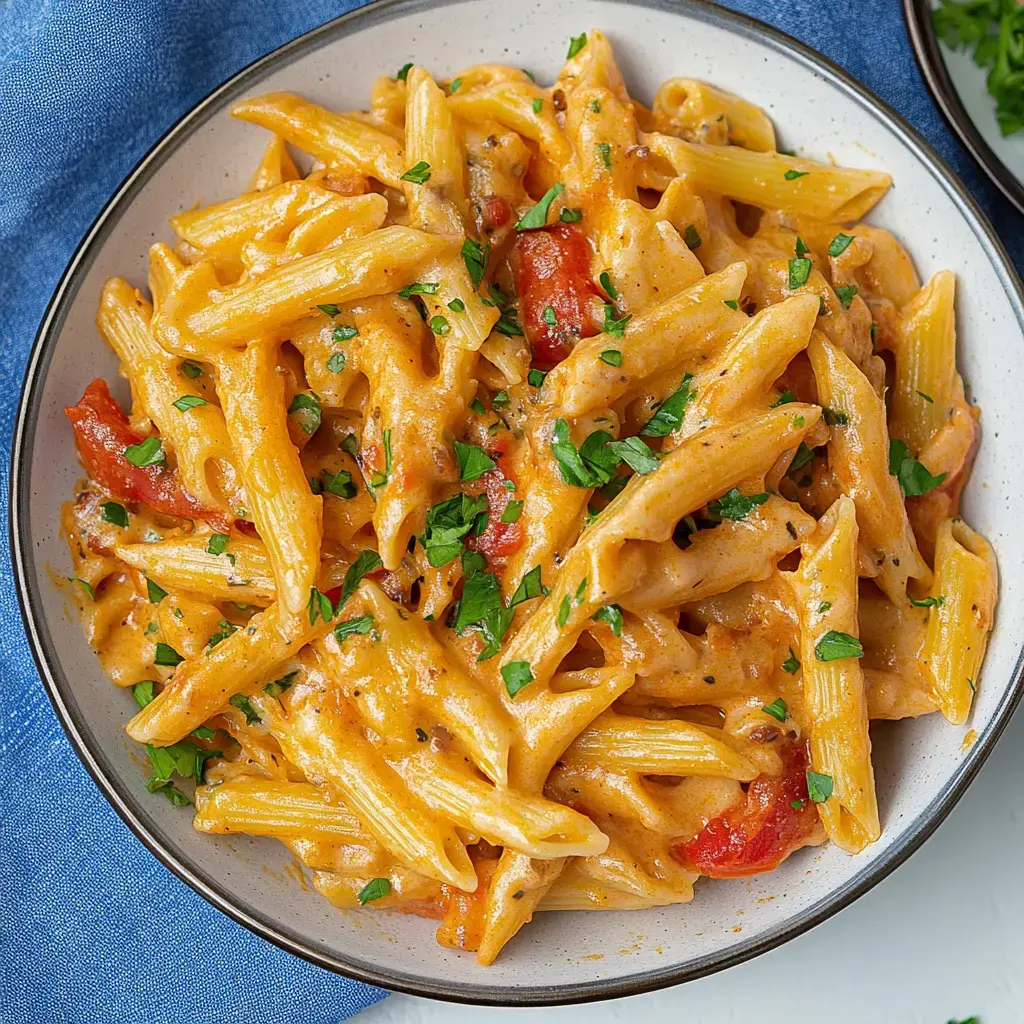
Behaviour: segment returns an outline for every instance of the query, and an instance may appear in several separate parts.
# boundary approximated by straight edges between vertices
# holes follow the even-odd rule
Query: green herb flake
[[[150,603],[157,604],[167,596],[167,591],[146,576],[147,592],[147,596]]]
[[[376,877],[369,882],[359,893],[357,898],[360,905],[364,905],[373,901],[378,900],[390,894],[392,890],[391,884],[388,878],[380,877]]]
[[[657,406],[655,413],[639,433],[644,436],[657,437],[666,436],[681,427],[686,406],[696,395],[696,390],[691,388],[692,374],[686,373],[677,390]]]
[[[903,494],[909,497],[925,495],[937,487],[948,477],[945,473],[933,476],[927,468],[916,459],[910,456],[908,446],[898,439],[890,439],[889,454],[889,471],[891,475],[896,476]]]
[[[795,254],[797,258],[802,258],[808,255],[810,251],[809,249],[800,236],[797,236],[795,244]]]
[[[340,621],[333,630],[336,641],[340,644],[350,637],[357,635],[366,635],[370,633],[374,623],[374,618],[370,614]]]
[[[809,798],[814,803],[825,803],[832,795],[834,786],[832,777],[809,770],[806,771],[806,778]]]
[[[605,142],[600,142],[595,144],[595,148],[605,169],[610,170],[612,166],[611,153],[611,147],[609,143]]]
[[[300,429],[308,435],[312,435],[320,426],[322,417],[320,403],[314,395],[300,392],[295,395],[288,409],[288,414],[297,414]]]
[[[543,99],[539,97],[532,99],[532,105],[533,113],[539,115],[543,107]]]
[[[457,77],[451,81],[449,87],[449,91],[452,93],[456,92],[460,87],[462,83],[462,77]]]
[[[694,250],[698,248],[702,245],[702,238],[694,224],[689,224],[685,229],[683,237],[684,242],[690,250]]]
[[[466,238],[461,249],[461,255],[474,287],[478,288],[485,275],[490,255],[490,244],[487,243],[483,246],[471,238]]]
[[[810,172],[804,172],[793,169],[788,169],[784,175],[784,179],[788,181],[792,181],[807,175]]]
[[[853,299],[858,292],[858,288],[855,284],[848,286],[838,286],[834,289],[839,300],[844,309],[848,309]]]
[[[563,207],[560,212],[559,219],[563,223],[576,223],[582,220],[583,212],[581,208],[575,208]]]
[[[355,497],[358,492],[357,487],[353,481],[351,472],[347,470],[341,470],[336,473],[331,473],[326,470],[322,470],[320,479],[325,492],[343,499],[350,499]]]
[[[437,293],[440,287],[440,283],[430,282],[413,282],[401,289],[397,293],[400,297],[408,299],[415,295],[432,295]]]
[[[227,701],[230,705],[243,712],[245,716],[247,726],[258,724],[262,721],[258,712],[253,706],[248,697],[243,694],[235,694]]]
[[[340,313],[340,308],[334,304],[319,304],[315,307],[330,318],[336,317]]]
[[[359,331],[357,327],[346,325],[337,325],[332,332],[332,340],[336,343],[343,343],[359,335]]]
[[[622,355],[621,351],[614,349],[608,349],[600,352],[600,359],[607,364],[616,367],[621,367],[622,363]]]
[[[515,226],[515,231],[522,231],[540,229],[546,226],[548,212],[553,201],[564,189],[564,185],[560,182],[556,182],[547,191],[538,203],[523,216]]]
[[[599,276],[599,282],[602,288],[612,301],[616,301],[619,297],[619,293],[612,282],[608,271],[603,271]]]
[[[783,661],[781,666],[783,670],[789,674],[794,675],[800,670],[801,662],[798,660],[792,647],[789,647],[789,657]]]
[[[456,440],[454,444],[460,470],[460,480],[464,482],[471,482],[477,480],[486,472],[495,467],[496,463],[478,446]]]
[[[531,369],[526,377],[529,385],[536,388],[540,388],[543,384],[546,376],[546,372],[536,369]]]
[[[849,235],[842,233],[838,233],[832,240],[829,245],[827,252],[830,257],[839,257],[849,246],[855,236]]]
[[[556,618],[556,622],[559,628],[563,628],[567,623],[571,613],[571,601],[569,596],[565,595],[560,603]]]
[[[520,518],[524,502],[521,499],[508,502],[500,518],[500,522],[506,524],[516,523]]]
[[[344,352],[336,352],[330,356],[326,364],[327,369],[331,372],[338,373],[342,372],[345,368],[346,362],[346,356]]]
[[[611,304],[605,304],[604,309],[605,319],[604,317],[603,332],[613,337],[621,338],[626,327],[632,318],[632,314],[626,314],[620,318],[615,318],[616,308]]]
[[[502,666],[501,673],[509,697],[514,698],[519,691],[535,679],[529,663],[525,661],[515,661]]]
[[[407,80],[408,72],[412,69],[413,65],[411,62],[402,66],[399,70],[396,75],[397,80],[404,82]]]
[[[191,409],[208,404],[206,400],[198,396],[190,395],[183,395],[172,403],[174,407],[180,411],[185,412]]]
[[[795,397],[792,391],[787,390],[778,396],[780,397],[775,402],[771,404],[770,408],[776,408],[795,401]]]
[[[381,568],[383,563],[378,553],[369,549],[365,549],[360,554],[355,562],[351,564],[345,575],[339,600],[334,610],[334,615],[338,614],[355,591],[365,576]]]
[[[805,257],[789,260],[789,278],[788,283],[789,289],[794,290],[804,286],[807,282],[812,266],[811,260]]]
[[[456,298],[447,303],[447,307],[453,312],[460,313],[465,312],[466,308],[464,302],[460,299]]]
[[[230,538],[228,534],[218,533],[212,533],[209,538],[206,549],[207,553],[214,555],[220,555],[224,553]]]
[[[762,711],[774,718],[780,722],[785,722],[787,718],[788,712],[787,705],[784,699],[780,697],[768,704],[762,706]]]
[[[817,660],[825,662],[850,658],[859,658],[863,656],[863,648],[859,639],[848,634],[834,630],[830,630],[819,639],[815,649]]]
[[[153,701],[155,696],[154,689],[154,681],[150,680],[146,680],[136,683],[132,688],[132,695],[139,707],[143,708]]]
[[[431,331],[438,336],[445,336],[450,333],[451,328],[449,322],[444,316],[436,315],[430,319],[429,324]]]
[[[658,459],[646,443],[639,437],[630,437],[620,441],[612,441],[607,443],[607,448],[624,461],[638,474],[645,475],[654,471],[659,467]]]
[[[924,400],[929,404],[933,404],[934,401],[932,397],[918,390],[916,393]]]
[[[430,179],[431,175],[430,164],[423,160],[419,161],[400,176],[400,180],[416,184],[421,185]]]
[[[940,607],[944,605],[945,599],[944,595],[930,596],[920,599],[909,597],[909,601],[912,606],[924,608],[936,607]]]
[[[195,379],[203,374],[203,369],[199,364],[191,360],[184,360],[180,365],[181,370],[189,379]]]
[[[739,521],[744,519],[758,506],[765,503],[769,497],[769,493],[763,493],[752,495],[742,495],[737,488],[733,488],[720,498],[709,503],[708,509],[712,514],[731,521]]]
[[[737,300],[723,300],[723,303],[729,308],[734,311],[738,311],[739,307]]]
[[[167,667],[175,667],[185,660],[174,648],[167,644],[162,642],[157,642],[155,647],[154,664]]]
[[[587,42],[587,36],[585,32],[577,36],[570,38],[570,43],[566,59],[570,60],[578,54],[585,46]]]
[[[608,624],[615,636],[621,637],[622,633],[623,621],[622,611],[619,605],[615,604],[611,604],[601,607],[592,617],[594,620],[604,622]]]
[[[832,601],[823,601],[818,605],[817,612],[822,615],[832,608]]]
[[[162,465],[166,463],[166,458],[160,438],[156,436],[150,436],[141,442],[127,447],[124,451],[124,456],[132,465],[141,468],[157,465]]]
[[[544,307],[542,314],[542,320],[549,326],[556,327],[558,322],[556,313],[552,306],[549,305]]]

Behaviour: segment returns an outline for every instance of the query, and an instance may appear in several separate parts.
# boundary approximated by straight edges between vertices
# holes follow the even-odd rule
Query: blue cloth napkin
[[[25,641],[11,578],[7,531],[0,530],[0,852],[0,1021],[88,1024],[155,1024],[176,1019],[195,1024],[326,1024],[342,1020],[385,994],[326,972],[278,950],[219,914],[157,862],[118,819],[80,765],[60,729],[36,673]],[[0,352],[0,464],[3,516],[6,521],[10,438],[27,353],[46,303],[73,249],[111,192],[157,138],[211,89],[247,63],[317,24],[359,5],[355,0],[0,0]],[[897,0],[861,0],[853,17],[848,0],[734,0],[731,6],[776,24],[840,63],[912,122],[951,164],[986,209],[1018,263],[1024,265],[1024,221],[998,194],[952,138],[919,78]]]

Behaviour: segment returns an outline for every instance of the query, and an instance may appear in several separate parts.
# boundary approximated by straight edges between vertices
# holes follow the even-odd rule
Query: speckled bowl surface
[[[201,103],[157,144],[110,201],[74,256],[42,324],[28,371],[13,457],[12,514],[15,566],[28,631],[53,702],[78,752],[115,808],[157,856],[211,902],[264,937],[323,966],[381,985],[440,998],[508,1004],[565,1002],[629,994],[694,978],[762,952],[823,920],[880,880],[923,842],[962,794],[1006,723],[1020,694],[1024,583],[1020,491],[1024,446],[1018,411],[1024,388],[1023,305],[1016,275],[983,217],[948,170],[907,125],[834,66],[772,29],[711,5],[660,0],[452,0],[381,2],[328,24],[249,67]],[[676,74],[706,80],[763,104],[779,129],[780,146],[852,166],[886,169],[896,185],[870,218],[905,242],[923,278],[946,266],[957,273],[960,363],[970,394],[981,407],[984,439],[965,500],[965,514],[995,545],[1001,568],[1001,603],[974,711],[966,728],[952,728],[936,715],[872,728],[884,836],[855,859],[832,847],[801,851],[768,877],[698,885],[692,904],[649,911],[538,915],[490,969],[434,943],[435,923],[399,914],[336,911],[307,885],[298,885],[287,850],[271,841],[197,835],[183,812],[147,793],[136,749],[122,732],[135,704],[105,678],[51,581],[50,568],[66,572],[57,512],[81,475],[62,407],[78,399],[87,379],[116,376],[115,361],[92,323],[103,280],[116,273],[144,287],[148,245],[170,237],[168,215],[241,192],[266,143],[265,133],[229,117],[230,103],[245,94],[290,89],[338,110],[364,105],[374,79],[413,59],[443,76],[478,61],[511,62],[550,82],[561,66],[569,36],[597,26],[609,34],[632,93],[649,103],[659,82]]]

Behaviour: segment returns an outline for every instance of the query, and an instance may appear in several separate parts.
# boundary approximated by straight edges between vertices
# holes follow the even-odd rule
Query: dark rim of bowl
[[[950,76],[935,33],[932,17],[933,9],[930,0],[903,0],[904,12],[913,51],[925,82],[945,119],[975,161],[1005,196],[1020,212],[1024,214],[1024,185],[1000,159],[981,135],[964,106]]]
[[[172,851],[173,845],[111,767],[81,714],[51,642],[37,584],[28,507],[30,468],[28,457],[36,430],[38,399],[67,310],[93,258],[122,211],[176,146],[234,97],[257,83],[261,77],[330,41],[401,14],[437,8],[438,0],[378,0],[306,33],[247,66],[209,94],[156,142],[108,201],[76,249],[47,308],[31,350],[18,412],[11,456],[10,525],[13,564],[20,607],[36,664],[58,717],[79,757],[119,816],[164,865],[226,915],[276,945],[316,965],[366,983],[408,993],[458,1002],[491,1005],[555,1005],[629,996],[693,980],[743,962],[811,929],[854,901],[900,866],[937,828],[968,787],[986,759],[1020,699],[1024,677],[1024,649],[1019,656],[1014,671],[991,722],[952,777],[897,844],[798,918],[728,949],[705,955],[685,964],[640,973],[631,977],[562,985],[507,987],[487,984],[485,971],[479,984],[425,979],[380,967],[311,942],[223,891],[216,881]],[[755,19],[702,0],[632,0],[646,7],[695,19],[771,45],[777,51],[815,71],[881,120],[931,170],[986,249],[1024,328],[1024,293],[1010,260],[980,208],[944,162],[906,121],[838,66],[788,35]],[[440,0],[445,6],[460,0]]]

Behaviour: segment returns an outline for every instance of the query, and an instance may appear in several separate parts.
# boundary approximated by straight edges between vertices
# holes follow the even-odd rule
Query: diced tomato
[[[78,405],[65,408],[65,412],[75,431],[76,445],[82,463],[90,478],[116,497],[128,502],[140,502],[161,513],[184,518],[204,520],[222,532],[229,532],[235,520],[220,510],[207,508],[182,488],[175,473],[162,464],[143,467],[134,466],[124,455],[125,449],[146,439],[132,430],[128,418],[110,393],[104,380],[96,379],[88,386]]]
[[[514,475],[508,467],[507,441],[494,441],[487,452],[497,465],[482,475],[480,479],[488,498],[488,525],[481,535],[469,539],[468,546],[479,551],[491,562],[505,559],[519,548],[523,539],[521,522],[503,523],[501,518],[509,502],[516,499],[516,492],[505,486],[506,481],[516,482]]]
[[[700,874],[715,878],[742,877],[772,870],[792,852],[807,844],[818,824],[817,808],[809,801],[806,780],[809,759],[805,743],[791,744],[784,756],[784,774],[780,777],[760,776],[749,784],[746,802],[709,821],[694,839],[674,846],[672,852],[679,860],[692,865]]]
[[[511,207],[507,201],[498,195],[490,194],[483,198],[481,206],[480,229],[481,233],[489,235],[496,231],[508,226],[512,215]]]
[[[577,339],[599,334],[603,326],[595,314],[603,297],[591,279],[589,246],[583,233],[575,226],[559,224],[546,229],[520,232],[516,240],[513,262],[520,320],[532,349],[534,364],[545,370],[567,357]],[[544,312],[549,306],[553,312],[554,325],[544,320]]]

